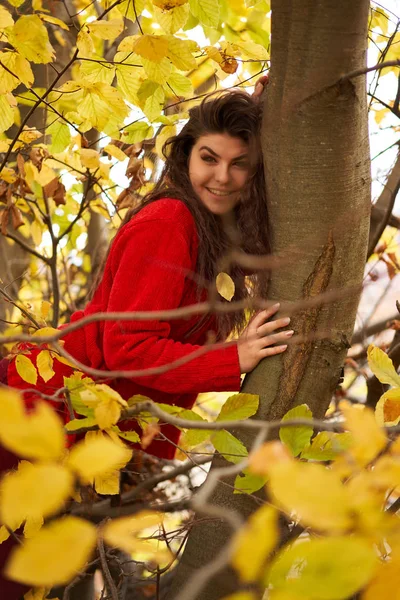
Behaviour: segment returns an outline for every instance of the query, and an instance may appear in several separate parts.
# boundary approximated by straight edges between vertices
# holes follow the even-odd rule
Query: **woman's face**
[[[188,168],[191,185],[205,207],[214,214],[221,215],[228,213],[240,202],[240,193],[248,180],[250,171],[249,148],[248,144],[239,138],[233,137],[226,133],[216,134],[202,135],[194,145],[191,151]]]

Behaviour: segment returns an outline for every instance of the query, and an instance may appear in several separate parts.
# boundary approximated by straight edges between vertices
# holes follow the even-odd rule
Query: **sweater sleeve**
[[[190,239],[182,223],[176,220],[155,219],[132,224],[114,244],[111,259],[111,266],[113,279],[107,311],[157,311],[180,307],[184,288],[185,272],[193,269]],[[103,345],[105,362],[109,370],[140,370],[167,365],[198,350],[201,346],[176,341],[169,337],[171,327],[168,321],[155,320],[147,321],[105,322]],[[138,383],[150,388],[169,393],[197,393],[211,391],[236,391],[240,389],[240,368],[236,343],[227,347],[209,351],[177,367],[172,368],[162,373],[132,378]]]

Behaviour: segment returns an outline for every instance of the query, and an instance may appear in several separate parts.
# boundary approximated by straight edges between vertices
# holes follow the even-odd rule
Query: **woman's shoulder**
[[[136,223],[147,221],[156,221],[167,222],[170,224],[174,223],[185,228],[185,229],[189,227],[195,231],[195,224],[194,219],[187,205],[182,201],[176,198],[164,197],[146,204],[131,220],[131,222]]]

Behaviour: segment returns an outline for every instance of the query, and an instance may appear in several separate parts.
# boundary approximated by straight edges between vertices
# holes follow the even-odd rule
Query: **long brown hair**
[[[139,206],[130,211],[126,216],[123,225],[127,222],[145,206],[161,198],[167,197],[181,200],[190,210],[196,223],[199,240],[199,247],[197,263],[197,274],[204,282],[213,282],[220,269],[221,260],[232,247],[233,242],[223,226],[221,218],[207,210],[193,190],[189,177],[188,164],[192,147],[202,135],[217,133],[226,133],[233,137],[239,138],[248,144],[251,164],[250,176],[241,194],[241,200],[234,209],[238,238],[242,252],[258,255],[268,254],[270,250],[266,194],[260,137],[261,110],[259,104],[243,90],[219,91],[207,96],[200,104],[190,109],[188,121],[177,135],[168,139],[162,148],[165,161],[163,169],[158,181],[152,191],[143,198]],[[237,266],[231,265],[229,273],[235,283],[235,294],[233,300],[243,299],[251,295],[264,295],[268,276],[266,272],[248,274],[246,283],[243,270]],[[244,326],[246,321],[244,311],[237,311],[218,316],[218,333],[222,338],[234,330],[237,334]]]

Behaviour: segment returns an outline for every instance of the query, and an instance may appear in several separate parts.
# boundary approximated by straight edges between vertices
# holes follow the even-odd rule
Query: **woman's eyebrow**
[[[208,151],[213,155],[218,158],[221,158],[218,154],[209,147],[207,146],[203,146],[201,147],[200,147],[199,151],[204,149]],[[247,153],[245,153],[241,155],[234,158],[233,160],[236,160],[249,157]]]

